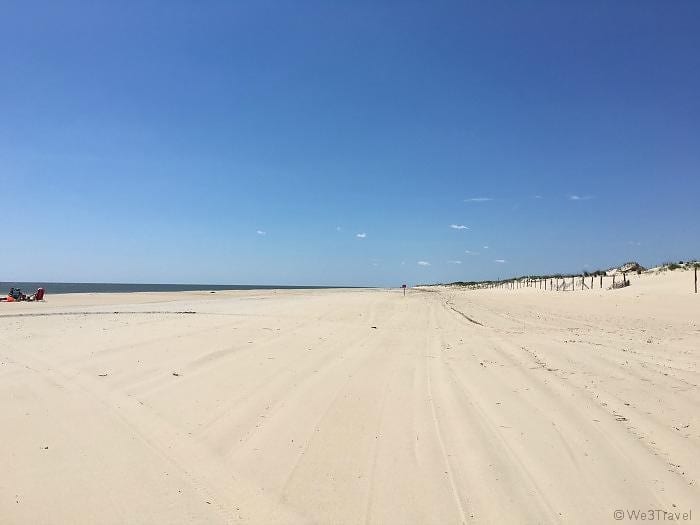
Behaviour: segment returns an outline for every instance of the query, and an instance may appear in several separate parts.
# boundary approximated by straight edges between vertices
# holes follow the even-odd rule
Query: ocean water
[[[182,291],[207,291],[230,290],[253,290],[292,289],[325,289],[337,287],[319,286],[296,286],[274,285],[218,285],[196,284],[145,284],[123,283],[62,283],[40,282],[0,282],[0,295],[5,295],[11,287],[20,288],[26,294],[34,293],[38,287],[43,287],[47,294],[86,293],[155,292]]]

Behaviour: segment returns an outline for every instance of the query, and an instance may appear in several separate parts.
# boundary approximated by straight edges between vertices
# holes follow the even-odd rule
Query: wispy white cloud
[[[631,241],[631,240],[627,242],[628,245],[635,246],[641,246],[641,242],[637,241]]]
[[[484,248],[482,249],[486,250],[490,248],[488,247],[490,246],[486,245],[482,247]]]
[[[465,250],[465,253],[469,255],[480,255],[479,252],[475,252],[470,250]]]
[[[462,261],[458,260],[448,260],[447,263],[450,264],[458,264],[456,265],[462,264]]]
[[[534,199],[542,199],[545,198],[541,195],[534,195]]]
[[[574,195],[570,195],[569,194],[568,199],[574,201],[579,201],[590,200],[594,197],[590,196],[584,196]]]
[[[418,261],[417,264],[421,266],[430,266],[431,264],[430,262],[426,261]]]
[[[468,226],[459,224],[451,224],[449,227],[456,230],[469,230],[470,228]]]
[[[258,235],[262,235],[263,236],[267,234],[267,232],[259,229],[255,231]]]
[[[336,231],[340,232],[341,230],[342,232],[342,227],[340,226],[336,226]]]
[[[464,202],[485,202],[493,200],[492,198],[488,197],[474,197],[470,198],[464,199]]]
[[[493,261],[496,263],[503,264],[507,262],[506,260],[502,259],[497,259]]]
[[[356,236],[357,238],[362,239],[366,238],[367,234],[363,232],[361,233],[357,233]]]

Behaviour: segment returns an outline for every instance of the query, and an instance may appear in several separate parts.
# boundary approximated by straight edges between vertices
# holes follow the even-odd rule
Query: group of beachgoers
[[[25,301],[39,301],[43,300],[45,293],[44,288],[38,288],[36,292],[32,294],[28,295],[23,293],[20,288],[12,287],[6,297],[0,297],[0,301],[8,302]]]

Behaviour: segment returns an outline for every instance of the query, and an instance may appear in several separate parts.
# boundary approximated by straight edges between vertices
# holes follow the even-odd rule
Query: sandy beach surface
[[[318,290],[49,295],[41,304],[0,304],[0,524],[55,523],[334,523],[436,524],[469,523],[617,523],[615,511],[656,510],[692,514],[692,521],[700,521],[700,297],[693,294],[690,272],[635,277],[628,289],[558,292],[535,289],[467,291],[448,287],[410,290],[404,299],[400,290]]]

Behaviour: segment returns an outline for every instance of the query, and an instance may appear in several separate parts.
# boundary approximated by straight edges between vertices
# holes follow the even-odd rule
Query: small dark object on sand
[[[371,326],[372,329],[377,329],[377,326]]]
[[[172,372],[173,377],[174,376],[178,376],[179,378],[180,374],[177,372]]]

